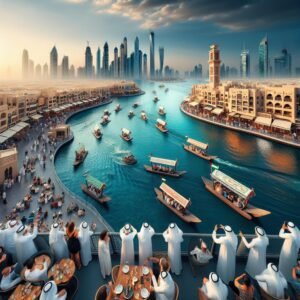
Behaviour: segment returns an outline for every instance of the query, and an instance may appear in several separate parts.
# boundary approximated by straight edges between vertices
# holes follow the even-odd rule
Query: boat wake
[[[117,164],[122,165],[127,165],[123,162],[122,158],[125,156],[130,154],[130,152],[129,150],[125,150],[118,148],[120,147],[115,146],[115,148],[112,154],[111,155],[112,161]]]

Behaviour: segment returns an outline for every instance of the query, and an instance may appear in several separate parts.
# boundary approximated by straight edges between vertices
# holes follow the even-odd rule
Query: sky
[[[7,79],[16,78],[21,75],[21,61],[23,49],[28,49],[30,58],[37,64],[49,63],[49,54],[52,47],[57,45],[59,64],[64,55],[68,55],[70,63],[76,67],[84,65],[84,53],[88,40],[95,60],[97,47],[100,47],[102,53],[104,42],[108,42],[110,49],[110,60],[113,56],[113,50],[115,46],[119,48],[124,36],[128,38],[128,49],[129,53],[133,51],[135,36],[139,37],[141,50],[149,55],[149,30],[155,31],[156,55],[156,66],[158,66],[158,47],[162,45],[165,49],[165,63],[180,71],[191,70],[196,64],[201,63],[206,70],[209,46],[214,43],[219,45],[221,52],[221,60],[227,65],[239,67],[239,54],[244,47],[250,51],[251,71],[256,70],[258,55],[258,45],[261,39],[267,35],[269,42],[270,59],[272,65],[274,57],[278,56],[284,47],[292,54],[293,67],[300,67],[300,0],[164,0],[160,1],[156,0],[0,0],[0,79]]]

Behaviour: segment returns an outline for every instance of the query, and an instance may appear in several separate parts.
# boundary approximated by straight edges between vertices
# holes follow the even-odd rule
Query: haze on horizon
[[[76,68],[84,65],[84,54],[87,40],[92,48],[95,65],[96,51],[99,45],[102,53],[104,42],[108,42],[110,49],[110,59],[112,59],[113,47],[119,47],[125,35],[128,40],[128,53],[132,53],[135,36],[139,37],[141,50],[149,54],[149,30],[153,30],[156,35],[156,64],[158,64],[158,46],[165,46],[165,63],[180,71],[191,70],[196,64],[201,63],[206,71],[209,45],[216,42],[221,50],[221,60],[227,65],[238,67],[240,52],[244,47],[250,51],[251,63],[251,69],[256,68],[258,53],[258,44],[266,34],[269,40],[270,60],[279,54],[284,47],[291,53],[293,69],[300,66],[300,0],[263,0],[223,0],[192,0],[188,1],[180,0],[132,0],[128,1],[112,0],[0,0],[0,79],[21,78],[21,62],[23,49],[28,49],[30,58],[37,64],[49,63],[49,53],[54,44],[57,48],[59,65],[64,54],[69,56],[70,64],[74,64]]]

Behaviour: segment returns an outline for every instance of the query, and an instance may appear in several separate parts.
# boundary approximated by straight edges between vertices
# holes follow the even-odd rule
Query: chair
[[[107,294],[106,285],[103,285],[99,287],[95,295],[95,296],[94,300],[106,300],[107,296]]]
[[[112,279],[113,283],[115,283],[117,279],[120,267],[120,265],[117,265],[113,267],[112,270]]]
[[[179,298],[179,288],[176,282],[174,282],[175,286],[175,291],[174,300],[178,300]]]

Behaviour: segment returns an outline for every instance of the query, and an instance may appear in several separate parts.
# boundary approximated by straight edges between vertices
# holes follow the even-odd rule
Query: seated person
[[[0,289],[6,291],[4,290],[8,290],[17,285],[22,281],[22,279],[20,275],[20,272],[21,268],[19,264],[15,264],[15,265],[4,268],[2,272],[2,278],[0,284]]]
[[[296,291],[298,298],[300,294],[300,259],[297,260],[297,265],[293,268],[292,273],[293,280],[291,281],[292,285]]]
[[[169,258],[163,257],[150,257],[145,261],[145,265],[148,265],[149,263],[153,263],[153,274],[158,278],[160,273],[164,270],[168,271],[169,273],[170,269],[170,265],[168,259]]]
[[[197,245],[190,253],[190,254],[195,256],[196,260],[200,263],[204,264],[209,262],[213,257],[209,250],[208,251],[207,246],[206,244],[202,239],[200,242],[200,249]]]
[[[59,293],[57,287],[57,286],[54,281],[50,281],[46,283],[43,288],[39,299],[42,300],[66,300],[67,298],[67,293],[65,289],[62,289]]]
[[[227,300],[228,293],[228,289],[227,287],[215,272],[211,272],[209,276],[209,279],[205,277],[203,279],[203,284],[201,288],[201,292],[204,293],[209,300]]]
[[[234,286],[238,289],[240,298],[244,300],[250,300],[254,299],[254,287],[249,276],[246,274],[242,274],[241,276],[237,277],[234,281]]]
[[[24,272],[24,278],[28,281],[32,282],[39,281],[45,281],[48,279],[47,274],[47,272],[51,262],[49,257],[45,255],[41,255],[33,259],[29,259],[29,260],[26,265]]]

